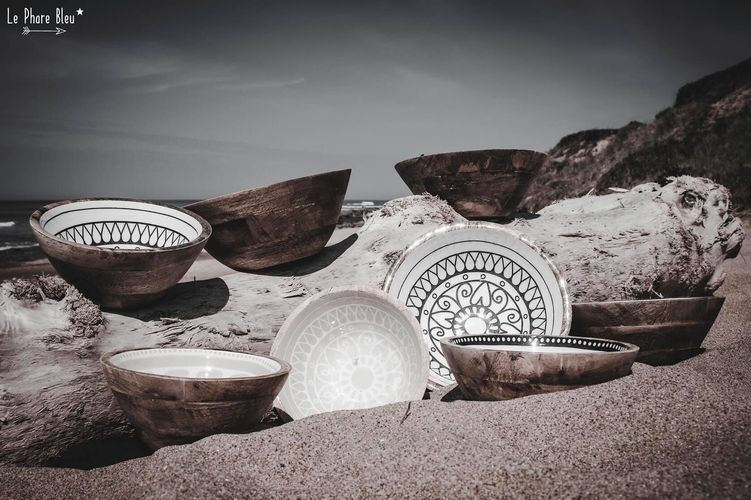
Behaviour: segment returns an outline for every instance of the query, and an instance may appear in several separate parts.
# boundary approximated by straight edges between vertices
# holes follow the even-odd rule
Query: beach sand
[[[360,411],[345,411],[319,415],[247,435],[217,435],[187,446],[166,448],[146,457],[91,471],[8,467],[0,467],[0,490],[4,498],[63,497],[75,498],[198,497],[427,497],[751,497],[751,343],[749,337],[751,326],[751,246],[745,247],[739,257],[727,264],[728,278],[718,293],[728,299],[705,344],[706,352],[673,366],[655,367],[635,363],[631,376],[596,386],[502,402],[453,401],[456,390],[431,395],[431,399]]]

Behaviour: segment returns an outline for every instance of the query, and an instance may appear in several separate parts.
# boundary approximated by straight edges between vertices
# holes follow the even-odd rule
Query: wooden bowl
[[[104,308],[121,309],[138,307],[154,301],[160,297],[184,275],[202,250],[211,233],[211,227],[204,219],[186,210],[173,206],[136,200],[120,199],[88,199],[53,203],[34,212],[29,221],[36,239],[59,275]]]
[[[430,193],[444,199],[461,215],[468,218],[489,218],[506,216],[515,211],[526,192],[532,180],[548,156],[534,151],[520,150],[480,150],[429,155],[425,155],[400,162],[394,167],[414,194]]]
[[[503,400],[523,396],[569,389],[606,382],[629,374],[639,350],[638,346],[622,342],[589,338],[565,336],[483,335],[453,337],[442,341],[443,351],[459,387],[466,398],[473,400]]]
[[[397,301],[378,289],[364,288],[335,288],[320,293],[308,299],[296,308],[284,323],[274,341],[271,354],[287,361],[295,368],[287,385],[280,394],[277,406],[294,419],[329,411],[368,408],[403,401],[422,399],[428,380],[428,358],[427,349],[415,318]]]
[[[185,444],[216,433],[238,433],[250,431],[272,407],[274,399],[282,388],[290,371],[290,366],[282,360],[267,356],[218,350],[181,348],[119,350],[103,355],[100,360],[108,383],[117,401],[130,422],[138,431],[144,442],[154,450],[168,445]]]
[[[207,251],[215,258],[230,268],[241,271],[252,271],[290,262],[316,254],[324,248],[336,226],[347,189],[351,170],[347,169],[300,178],[198,202],[186,207],[204,217],[212,225],[213,233],[206,247]]]
[[[725,297],[692,297],[659,299],[580,303],[572,304],[572,334],[629,342],[640,346],[638,361],[654,365],[672,364],[687,358],[700,352],[702,342],[710,330],[724,303]]]

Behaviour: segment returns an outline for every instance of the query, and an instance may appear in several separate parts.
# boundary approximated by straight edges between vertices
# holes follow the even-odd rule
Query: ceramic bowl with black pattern
[[[591,338],[566,336],[488,335],[465,335],[446,339],[441,341],[445,357],[461,391],[468,400],[502,400],[529,395],[558,391],[602,383],[628,375],[639,351],[639,346],[623,342]]]
[[[87,199],[53,203],[34,212],[29,221],[36,239],[59,275],[105,309],[127,309],[142,306],[157,300],[184,275],[202,250],[211,233],[211,226],[201,217],[187,210],[169,205],[126,199]]]

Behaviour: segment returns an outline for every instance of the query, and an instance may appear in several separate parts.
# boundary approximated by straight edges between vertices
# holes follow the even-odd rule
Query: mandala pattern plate
[[[440,342],[444,338],[461,335],[567,335],[570,327],[571,307],[564,282],[556,268],[537,248],[518,233],[491,223],[472,222],[447,226],[420,239],[408,249],[391,270],[384,287],[389,294],[404,303],[419,323],[430,357],[430,380],[439,387],[455,382],[443,354]]]
[[[427,384],[428,372],[428,354],[417,323],[405,307],[380,290],[336,288],[312,297],[299,306],[285,322],[276,337],[271,350],[271,355],[291,363],[292,369],[288,382],[278,397],[278,406],[294,419],[329,411],[366,408],[402,401],[421,399]]]

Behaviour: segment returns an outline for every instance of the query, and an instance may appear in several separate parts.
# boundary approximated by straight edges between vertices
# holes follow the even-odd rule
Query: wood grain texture
[[[429,155],[425,155],[400,162],[394,167],[414,194],[430,193],[447,201],[458,213],[468,218],[493,217],[503,217],[515,211],[531,182],[547,157],[545,154],[524,150],[481,150]]]
[[[585,351],[575,354],[544,352],[502,351],[455,345],[445,341],[441,343],[445,356],[461,390],[467,399],[490,401],[503,400],[530,395],[559,391],[606,382],[629,374],[639,349],[633,345],[629,350],[613,352]]]
[[[45,207],[32,213],[30,224],[35,237],[54,268],[61,277],[78,288],[82,293],[105,309],[131,309],[144,306],[162,297],[187,271],[201,252],[211,234],[211,227],[204,219],[178,207],[169,207],[188,214],[201,224],[202,231],[198,238],[183,245],[158,249],[132,250],[118,250],[76,243],[58,238],[41,229],[40,218],[46,211],[72,201],[62,201]],[[140,200],[132,200],[144,203],[150,203]]]
[[[702,343],[709,332],[725,301],[724,297],[693,297],[664,299],[579,303],[573,305],[572,335],[594,337],[629,342],[640,346],[639,361],[654,365],[671,364],[699,352]]]
[[[207,219],[214,231],[205,249],[215,258],[230,268],[240,271],[258,270],[298,260],[316,254],[322,250],[336,227],[350,177],[351,170],[347,169],[300,178],[207,200],[192,204],[186,207]]]
[[[137,430],[146,444],[154,450],[168,445],[185,444],[213,434],[247,432],[260,422],[264,415],[269,411],[287,379],[291,368],[285,361],[264,355],[280,364],[279,370],[267,375],[227,379],[194,379],[155,375],[122,368],[111,363],[110,358],[122,350],[102,355],[100,362],[107,381],[120,407]]]

